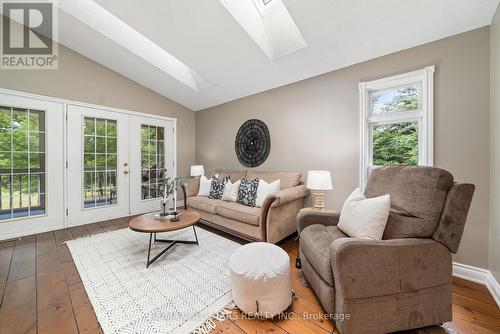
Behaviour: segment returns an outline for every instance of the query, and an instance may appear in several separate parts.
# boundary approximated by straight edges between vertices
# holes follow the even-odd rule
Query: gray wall
[[[498,282],[500,282],[500,133],[499,135],[500,127],[500,5],[494,17],[491,27],[491,122],[491,190],[490,203],[491,207],[490,212],[490,270]]]
[[[239,126],[248,119],[257,118],[266,122],[270,129],[272,146],[268,160],[257,168],[263,170],[288,170],[305,171],[315,169],[331,169],[335,190],[327,194],[327,206],[338,211],[346,197],[358,184],[359,142],[358,117],[358,82],[365,81],[423,68],[428,65],[436,65],[435,84],[435,165],[450,170],[458,181],[475,183],[477,188],[459,253],[455,257],[455,261],[484,268],[488,266],[489,220],[489,130],[490,104],[489,100],[490,56],[489,28],[485,27],[356,65],[204,110],[196,113],[196,161],[210,170],[218,167],[244,169],[239,163],[234,152],[234,139]]]
[[[178,131],[177,135],[178,145],[177,149],[178,175],[189,175],[189,166],[195,161],[195,113],[189,109],[178,104],[79,54],[59,44],[59,70],[0,70],[0,88],[10,89],[95,104],[135,111],[173,117],[177,118],[178,122],[177,127]]]

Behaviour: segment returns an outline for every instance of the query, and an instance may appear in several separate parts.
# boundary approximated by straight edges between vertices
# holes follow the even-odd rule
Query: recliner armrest
[[[300,185],[293,187],[279,190],[268,195],[264,201],[262,207],[279,207],[284,205],[295,200],[305,197],[309,194],[309,190],[307,189],[305,185]]]
[[[340,213],[329,211],[323,211],[312,209],[302,209],[297,215],[297,226],[299,235],[307,226],[318,224],[328,226],[335,226],[339,223]]]
[[[331,264],[334,275],[336,290],[340,293],[339,297],[346,299],[364,298],[382,296],[428,288],[451,283],[452,275],[452,263],[450,251],[442,244],[432,239],[416,238],[385,240],[369,240],[349,238],[342,238],[333,241],[330,247]]]

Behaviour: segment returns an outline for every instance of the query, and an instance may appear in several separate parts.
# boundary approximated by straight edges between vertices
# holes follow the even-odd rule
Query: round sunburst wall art
[[[267,126],[263,121],[256,119],[251,119],[242,124],[237,133],[235,141],[235,148],[236,154],[240,163],[247,167],[256,167],[265,162],[270,152],[271,144],[269,130]]]

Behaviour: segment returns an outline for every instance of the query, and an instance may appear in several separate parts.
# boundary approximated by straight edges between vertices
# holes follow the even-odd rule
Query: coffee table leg
[[[196,244],[199,245],[198,239],[195,227],[193,224],[193,229],[196,241]]]
[[[154,242],[162,242],[171,243],[153,258],[150,260],[151,247],[153,239],[153,233],[150,233],[148,252],[147,264],[146,268],[150,268],[148,267],[153,263],[161,256],[176,244],[178,243],[185,244],[194,244],[199,245],[199,243],[195,227],[193,224],[193,228],[195,239],[195,241],[191,240],[179,240],[161,239],[157,239],[156,237],[156,233],[154,233]]]
[[[149,263],[151,249],[152,239],[153,233],[150,233],[149,244],[148,250],[147,263],[147,268],[149,267],[150,261]],[[155,235],[155,242],[156,240],[156,233]]]

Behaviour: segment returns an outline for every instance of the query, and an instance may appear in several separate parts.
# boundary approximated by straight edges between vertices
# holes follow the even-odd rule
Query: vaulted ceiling
[[[490,24],[499,0],[271,0],[64,0],[60,0],[59,42],[85,56],[193,110],[199,110],[324,73],[387,54],[419,45]],[[274,9],[264,12],[259,7],[259,1],[272,4]],[[233,9],[235,2],[248,2],[243,5],[261,12],[252,12],[244,7]]]

